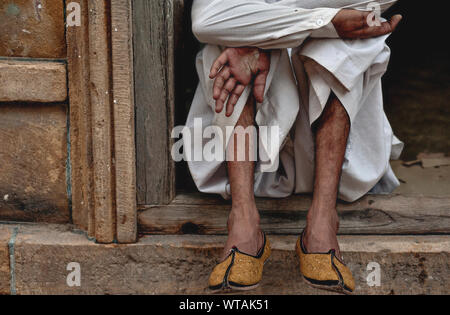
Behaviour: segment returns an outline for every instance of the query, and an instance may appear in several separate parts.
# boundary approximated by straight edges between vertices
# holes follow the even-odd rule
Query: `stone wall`
[[[0,1],[0,42],[0,56],[17,57],[46,58],[65,58],[66,54],[63,1],[45,0],[14,0],[10,1]]]
[[[67,116],[68,110],[66,72],[66,49],[64,15],[64,1],[44,0],[13,0],[0,2],[0,165],[0,220],[15,221],[55,222],[60,223],[70,222],[69,191],[67,184],[68,146]]]

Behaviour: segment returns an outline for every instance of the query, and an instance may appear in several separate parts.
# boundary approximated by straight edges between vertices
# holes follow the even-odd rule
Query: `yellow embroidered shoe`
[[[231,251],[227,259],[215,267],[209,278],[209,288],[213,291],[219,291],[223,289],[244,290],[250,290],[256,288],[259,284],[262,278],[263,269],[264,265],[271,253],[270,243],[265,234],[264,235],[264,244],[258,255],[254,256],[241,252],[235,246]]]
[[[335,250],[332,250],[327,253],[316,253],[308,254],[303,243],[303,233],[298,240],[296,246],[296,250],[300,263],[300,271],[306,283],[314,287],[346,294],[352,294],[355,289],[355,281],[349,268],[337,258]]]

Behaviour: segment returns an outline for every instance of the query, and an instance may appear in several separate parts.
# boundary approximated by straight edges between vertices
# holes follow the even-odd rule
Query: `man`
[[[216,126],[223,129],[227,127],[276,126],[278,131],[274,159],[273,148],[264,147],[269,164],[277,168],[268,172],[264,161],[255,159],[253,145],[256,134],[249,132],[247,141],[239,142],[233,134],[225,139],[224,147],[227,151],[227,161],[189,161],[190,170],[200,191],[219,194],[233,201],[228,223],[229,234],[220,263],[210,276],[210,288],[216,290],[228,287],[236,289],[251,289],[258,285],[262,274],[262,266],[270,254],[270,246],[259,225],[260,219],[254,196],[280,198],[296,193],[313,193],[313,201],[307,217],[307,225],[297,245],[302,275],[309,284],[348,293],[353,291],[354,283],[350,272],[341,259],[337,236],[339,222],[336,207],[337,198],[353,202],[369,192],[384,193],[391,192],[399,184],[389,164],[390,159],[398,157],[403,145],[393,134],[383,109],[381,79],[387,67],[390,51],[385,42],[388,35],[395,30],[402,17],[394,16],[391,20],[377,23],[369,11],[340,8],[347,7],[362,9],[368,6],[360,0],[194,0],[192,14],[194,35],[202,42],[207,44],[197,58],[197,67],[200,83],[187,120],[187,127],[196,128],[196,119],[201,118],[203,127]],[[239,161],[236,153],[241,149],[248,153]],[[393,1],[385,1],[380,7],[392,5]]]

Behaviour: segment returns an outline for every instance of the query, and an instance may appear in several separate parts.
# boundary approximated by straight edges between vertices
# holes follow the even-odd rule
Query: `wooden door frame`
[[[137,241],[137,201],[136,176],[135,89],[149,78],[160,77],[162,83],[149,89],[143,100],[149,107],[152,128],[146,132],[146,140],[150,140],[150,165],[145,165],[145,171],[153,175],[156,184],[149,183],[149,205],[169,205],[175,197],[175,165],[170,155],[171,141],[170,133],[173,127],[175,82],[174,77],[174,14],[183,10],[184,0],[161,0],[141,1],[153,17],[144,25],[140,25],[133,31],[133,7],[136,3],[131,0],[76,0],[81,9],[81,26],[67,28],[68,71],[70,110],[70,151],[72,218],[75,225],[84,230],[99,243],[132,243]],[[140,50],[146,54],[135,60],[133,49],[133,34],[138,38],[136,42],[149,44]],[[151,63],[144,63],[149,67],[143,68],[139,62],[148,57]],[[140,34],[144,36],[149,35],[149,41],[139,41]],[[139,68],[133,71],[136,62]],[[135,77],[138,83],[135,87]]]
[[[136,181],[135,152],[134,99],[132,29],[132,0],[77,0],[81,10],[81,25],[68,27],[66,33],[68,57],[68,71],[70,111],[70,156],[72,204],[72,218],[75,225],[84,230],[99,243],[132,243],[137,241]]]

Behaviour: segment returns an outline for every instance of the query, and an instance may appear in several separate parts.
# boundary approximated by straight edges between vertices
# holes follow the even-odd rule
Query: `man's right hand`
[[[247,86],[253,83],[253,94],[257,102],[263,103],[264,94],[267,77],[270,69],[270,52],[256,48],[248,47],[240,48],[226,48],[223,52],[216,60],[212,66],[210,74],[210,79],[215,79],[213,91],[213,96],[216,101],[216,113],[222,112],[226,102],[226,116],[231,116],[238,101]]]
[[[380,26],[370,26],[368,22],[370,18],[369,19],[370,12],[354,10],[344,9],[339,12],[332,21],[333,24],[340,37],[344,39],[363,39],[382,36],[392,33],[402,19],[402,15],[396,15],[392,17],[390,21],[382,22]]]

